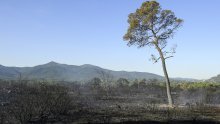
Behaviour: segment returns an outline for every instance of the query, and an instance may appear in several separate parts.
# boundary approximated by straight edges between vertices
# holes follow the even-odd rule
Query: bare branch
[[[169,58],[175,57],[173,56],[167,56],[169,57],[165,57],[165,60]]]
[[[157,63],[161,58],[160,56],[159,58],[157,58],[153,64]]]
[[[162,57],[158,57],[158,58],[154,55],[152,53],[151,58],[151,60],[155,62],[153,64],[157,63],[161,58]]]

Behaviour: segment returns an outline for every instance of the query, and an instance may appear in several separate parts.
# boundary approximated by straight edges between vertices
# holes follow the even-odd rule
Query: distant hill
[[[87,64],[79,66],[72,65],[60,64],[55,62],[51,62],[46,64],[33,67],[7,67],[0,65],[0,79],[10,79],[15,80],[13,79],[18,79],[20,75],[21,75],[23,79],[38,79],[36,80],[42,79],[49,80],[70,81],[86,81],[91,79],[95,77],[107,76],[112,78],[114,79],[125,78],[130,80],[139,79],[155,79],[162,80],[163,78],[162,76],[150,73],[144,72],[136,72],[118,71],[114,71],[106,69],[96,66]]]
[[[216,76],[211,78],[206,81],[215,82],[219,82],[220,84],[220,75],[218,75]]]

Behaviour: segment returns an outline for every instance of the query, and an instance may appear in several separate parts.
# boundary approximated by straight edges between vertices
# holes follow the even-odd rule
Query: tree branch
[[[159,59],[160,61],[161,57],[160,57],[158,58],[156,60],[155,59],[153,64],[157,63]]]
[[[166,44],[160,49],[162,50],[168,45]]]
[[[165,60],[169,58],[175,57],[173,56],[167,56],[169,57],[165,57]]]

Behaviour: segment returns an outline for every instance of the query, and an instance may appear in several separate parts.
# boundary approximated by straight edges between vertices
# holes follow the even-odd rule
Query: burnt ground
[[[90,108],[86,108],[84,112],[77,122],[78,123],[104,123],[127,124],[220,124],[219,119],[220,121],[220,108],[212,105],[200,105],[184,106],[172,108],[172,109],[167,107],[163,104],[150,104],[144,101],[147,99],[143,99],[139,100],[130,98],[126,98],[121,97],[116,99],[116,98],[93,101],[90,103],[92,104]]]
[[[157,121],[135,121],[137,122],[133,121],[124,122],[118,123],[114,123],[117,124],[220,124],[220,122],[213,121],[209,120],[182,120],[174,121],[176,120],[172,120],[170,121],[161,122]]]

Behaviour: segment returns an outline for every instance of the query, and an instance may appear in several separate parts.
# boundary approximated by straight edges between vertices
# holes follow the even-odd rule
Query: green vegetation
[[[220,83],[206,82],[195,82],[193,83],[185,83],[173,84],[174,89],[175,88],[188,89],[186,90],[193,89],[203,89],[201,88],[206,89],[211,89],[220,88]]]

